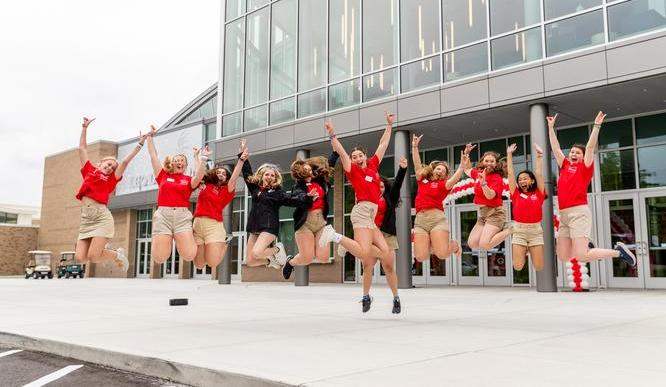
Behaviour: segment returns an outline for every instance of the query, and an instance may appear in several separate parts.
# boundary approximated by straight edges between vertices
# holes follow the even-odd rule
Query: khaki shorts
[[[223,222],[218,221],[207,217],[195,217],[193,224],[193,229],[195,241],[197,245],[225,242],[227,234]]]
[[[153,213],[152,226],[152,235],[172,235],[184,232],[192,231],[192,214],[188,208],[184,207],[160,207]]]
[[[95,237],[102,237],[110,239],[114,237],[115,230],[113,217],[111,213],[105,205],[90,200],[88,201],[84,201],[81,211],[81,215],[78,239],[80,240]]]
[[[503,229],[507,219],[506,209],[502,206],[498,207],[493,207],[481,206],[478,211],[477,224],[483,225],[487,224],[495,226],[501,229]]]
[[[393,250],[397,250],[399,249],[399,245],[397,240],[397,236],[388,234],[389,233],[382,232],[382,233],[389,248],[389,249]]]
[[[592,214],[588,205],[580,205],[565,209],[560,211],[560,226],[558,232],[558,237],[575,238],[585,238],[590,239],[592,226]]]
[[[327,224],[326,220],[324,219],[322,211],[318,210],[308,211],[306,222],[295,232],[296,234],[300,233],[309,232],[315,234],[324,228]]]
[[[428,234],[434,230],[449,232],[450,231],[448,221],[444,211],[435,208],[426,210],[417,213],[414,222],[414,233],[423,233]]]
[[[352,209],[351,213],[350,218],[353,228],[364,228],[373,229],[377,228],[374,221],[378,209],[378,205],[367,201],[363,201],[356,204]]]
[[[543,230],[540,223],[524,223],[514,222],[514,226],[512,234],[512,244],[528,247],[543,245],[544,243],[543,234]]]

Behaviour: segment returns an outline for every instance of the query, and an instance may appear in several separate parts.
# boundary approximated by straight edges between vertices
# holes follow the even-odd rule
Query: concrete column
[[[294,282],[295,286],[309,286],[309,266],[296,266],[294,271],[295,277]],[[306,159],[310,156],[310,151],[305,149],[299,149],[296,154],[296,158],[301,160]]]
[[[218,284],[231,284],[232,262],[232,250],[230,246],[228,246],[222,261],[216,269],[217,273]],[[226,232],[229,234],[233,233],[232,227],[233,199],[223,210],[223,221]],[[234,167],[233,165],[226,165],[228,170],[232,171]]]
[[[537,291],[542,292],[557,292],[557,285],[556,281],[557,273],[557,266],[555,252],[555,243],[553,219],[553,200],[554,192],[553,185],[554,179],[551,167],[550,156],[552,152],[548,136],[548,129],[546,119],[548,112],[548,107],[545,103],[535,104],[530,106],[530,129],[531,143],[527,145],[531,147],[537,143],[544,151],[544,159],[543,170],[546,192],[548,196],[542,209],[543,213],[542,225],[544,232],[544,269],[536,274],[537,280]],[[531,154],[534,155],[533,148]]]
[[[408,171],[400,192],[401,205],[396,210],[396,220],[397,238],[399,246],[397,253],[396,266],[398,278],[398,287],[402,289],[408,288],[412,288],[412,262],[411,239],[411,203],[410,184],[409,180],[410,172]],[[409,159],[410,155],[410,132],[405,130],[399,130],[395,132],[394,143],[394,170],[397,172],[399,168],[399,160],[403,157]]]

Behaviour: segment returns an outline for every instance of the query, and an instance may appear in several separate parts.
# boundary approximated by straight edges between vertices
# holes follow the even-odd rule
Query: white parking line
[[[22,352],[22,350],[11,350],[4,352],[0,353],[0,358],[11,355],[17,353]]]
[[[82,365],[70,365],[36,380],[28,384],[24,385],[24,387],[38,387],[43,386],[64,376],[82,367]]]

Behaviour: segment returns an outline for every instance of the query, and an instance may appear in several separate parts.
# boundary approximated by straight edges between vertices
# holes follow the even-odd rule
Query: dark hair
[[[380,175],[380,179],[381,181],[384,185],[385,189],[385,194],[386,192],[386,190],[392,188],[392,183],[385,177]],[[397,202],[394,205],[394,207],[398,207],[401,205],[402,201],[402,200],[400,197]]]
[[[367,149],[364,147],[359,145],[352,148],[349,154],[351,156],[352,153],[356,151],[360,151],[361,152],[365,155],[367,156]]]
[[[507,177],[507,170],[506,163],[504,159],[500,159],[500,154],[496,152],[492,151],[486,151],[481,157],[477,163],[477,168],[481,170],[485,169],[483,162],[486,156],[493,156],[496,160],[496,165],[493,170],[489,171],[491,173],[498,173],[503,177]]]
[[[312,170],[313,176],[317,178],[322,178],[328,183],[333,173],[333,169],[329,166],[327,157],[322,156],[314,156],[316,157],[311,157],[305,160],[310,166]]]
[[[581,150],[583,154],[584,155],[585,155],[586,149],[586,145],[580,143],[576,143],[572,145],[571,148],[576,148]]]
[[[226,185],[232,173],[225,167],[221,166],[217,166],[207,171],[202,180],[203,184],[222,185]],[[221,183],[217,174],[219,169],[224,170],[226,175],[226,181]]]
[[[527,190],[527,193],[533,193],[538,190],[537,180],[535,174],[530,170],[523,170],[516,175],[516,183],[520,175],[524,173],[528,175],[532,181],[530,185]],[[519,185],[517,188],[519,191],[523,191],[522,190]],[[546,193],[544,196],[547,197]]]

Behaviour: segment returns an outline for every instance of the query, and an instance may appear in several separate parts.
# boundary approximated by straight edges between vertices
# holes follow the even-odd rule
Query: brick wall
[[[28,251],[37,250],[38,228],[32,227],[8,226],[3,226],[0,226],[0,276],[13,275],[20,275],[24,273],[24,265],[27,261],[28,257]]]

